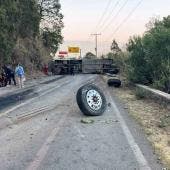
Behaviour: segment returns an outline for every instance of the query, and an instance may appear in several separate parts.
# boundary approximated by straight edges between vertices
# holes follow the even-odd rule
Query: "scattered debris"
[[[95,120],[87,118],[83,118],[82,120],[81,118],[81,123],[87,124],[91,124],[95,122],[93,121]]]
[[[120,121],[117,120],[109,119],[107,120],[98,120],[98,122],[107,124],[111,124],[116,122],[116,123]]]
[[[111,107],[111,103],[108,103],[108,107]]]
[[[84,118],[82,120],[81,118],[81,123],[87,124],[91,124],[95,122],[107,124],[111,124],[116,122],[116,123],[120,121],[111,119],[103,120],[97,120],[95,121],[94,119]]]

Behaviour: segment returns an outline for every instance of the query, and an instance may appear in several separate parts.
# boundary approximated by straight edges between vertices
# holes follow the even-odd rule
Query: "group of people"
[[[2,71],[0,77],[0,87],[4,87],[8,85],[11,85],[13,80],[13,84],[16,86],[18,83],[19,88],[23,88],[24,87],[25,75],[23,67],[19,64],[18,64],[15,69],[14,71],[10,66],[3,65],[5,66],[2,67]],[[17,78],[17,83],[16,81]]]

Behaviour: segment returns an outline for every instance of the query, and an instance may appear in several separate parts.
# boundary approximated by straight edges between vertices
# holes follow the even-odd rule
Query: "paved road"
[[[0,170],[32,170],[36,169],[41,170],[136,170],[147,170],[151,169],[156,170],[160,170],[161,166],[157,163],[155,155],[153,155],[152,150],[141,130],[122,108],[119,102],[118,103],[112,94],[110,89],[107,88],[99,76],[93,75],[79,75],[73,77],[69,76],[54,82],[40,86],[41,93],[33,98],[24,101],[19,104],[14,105],[10,110],[6,109],[3,111],[11,120],[11,122],[17,122],[0,131]],[[81,124],[81,119],[85,117],[81,113],[76,103],[75,95],[79,87],[84,84],[92,81],[101,87],[106,95],[108,103],[111,103],[104,115],[99,117],[93,117],[94,123],[92,124]]]

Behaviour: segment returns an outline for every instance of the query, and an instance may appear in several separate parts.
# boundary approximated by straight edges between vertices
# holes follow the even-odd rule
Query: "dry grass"
[[[114,91],[120,100],[122,100],[128,109],[129,113],[142,125],[147,135],[149,141],[152,143],[155,153],[157,153],[164,164],[166,164],[170,169],[170,119],[168,115],[170,111],[159,104],[151,100],[147,99],[140,99],[142,100],[137,99],[135,95],[135,91],[128,88],[122,88],[118,89],[114,89]]]
[[[31,79],[35,79],[45,77],[44,73],[43,73],[40,71],[32,70],[34,71],[30,71],[32,72],[26,74],[26,78],[27,80]]]

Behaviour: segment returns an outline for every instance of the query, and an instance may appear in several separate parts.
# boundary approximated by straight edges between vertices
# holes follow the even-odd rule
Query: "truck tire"
[[[115,68],[116,69],[109,70],[108,73],[113,74],[118,74],[119,73],[119,69]]]
[[[107,82],[108,86],[112,86],[117,87],[117,88],[121,86],[121,81],[118,79],[116,79],[112,78],[113,79],[109,79]]]
[[[107,104],[106,103],[106,99],[102,91],[96,86],[91,84],[88,84],[83,86],[78,90],[76,98],[77,99],[77,103],[80,109],[83,113],[84,115],[91,116],[97,116],[101,115],[105,112]]]

